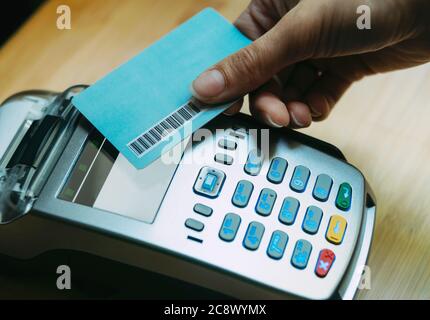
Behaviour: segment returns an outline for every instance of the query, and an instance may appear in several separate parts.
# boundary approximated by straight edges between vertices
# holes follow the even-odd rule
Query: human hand
[[[250,93],[250,109],[252,114],[267,124],[275,127],[288,126],[297,128],[310,126],[312,120],[317,121],[326,118],[336,103],[351,84],[365,76],[419,65],[430,61],[430,1],[425,0],[253,0],[237,20],[235,24],[244,34],[255,41],[249,46],[220,62],[198,77],[193,83],[194,96],[203,102],[214,103],[232,101]],[[357,8],[364,4],[371,8],[372,29],[368,30],[359,30],[356,25],[358,17]],[[240,110],[244,100],[240,100],[225,113],[233,114]]]

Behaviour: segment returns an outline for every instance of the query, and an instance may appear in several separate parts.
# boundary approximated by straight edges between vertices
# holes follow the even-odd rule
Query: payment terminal
[[[71,250],[106,258],[125,264],[178,279],[234,297],[248,299],[329,299],[335,297],[352,300],[357,290],[370,249],[376,212],[375,199],[365,179],[358,169],[347,163],[341,152],[331,145],[289,129],[266,129],[244,114],[232,117],[220,116],[182,143],[142,170],[135,169],[73,106],[73,97],[86,86],[75,86],[60,94],[42,91],[23,92],[6,100],[0,108],[0,253],[18,259],[29,259],[53,250]]]

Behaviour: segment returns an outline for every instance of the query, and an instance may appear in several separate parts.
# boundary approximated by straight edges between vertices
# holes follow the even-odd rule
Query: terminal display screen
[[[139,170],[133,167],[95,128],[88,138],[78,158],[67,177],[66,182],[58,195],[59,199],[99,209],[137,219],[149,223],[153,222],[176,169],[179,161],[167,164],[160,159],[155,161],[144,169]]]

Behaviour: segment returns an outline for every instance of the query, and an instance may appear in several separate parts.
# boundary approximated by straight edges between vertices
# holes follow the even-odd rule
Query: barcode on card
[[[138,157],[141,157],[152,148],[158,144],[161,140],[175,132],[187,122],[193,119],[200,111],[196,103],[191,100],[151,128],[132,141],[127,145],[132,152]]]

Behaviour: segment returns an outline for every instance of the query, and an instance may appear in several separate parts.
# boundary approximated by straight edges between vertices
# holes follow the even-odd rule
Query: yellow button
[[[347,226],[347,222],[343,217],[338,215],[335,215],[331,217],[328,229],[326,235],[326,239],[330,242],[337,245],[341,243],[343,239],[345,231]]]

